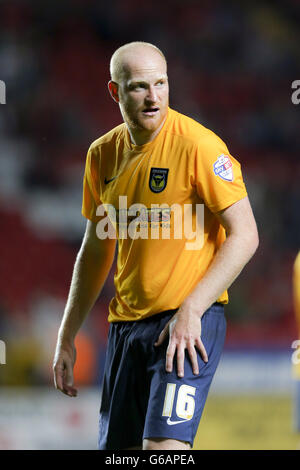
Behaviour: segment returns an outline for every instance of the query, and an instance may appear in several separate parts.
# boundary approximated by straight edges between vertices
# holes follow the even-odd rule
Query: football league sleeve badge
[[[218,176],[225,181],[232,182],[233,180],[233,168],[232,163],[228,155],[222,154],[221,154],[214,163],[213,166],[213,170],[215,175]]]

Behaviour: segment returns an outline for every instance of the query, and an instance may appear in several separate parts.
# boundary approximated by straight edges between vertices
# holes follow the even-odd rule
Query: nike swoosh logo
[[[109,179],[108,180],[105,176],[104,183],[107,184],[111,182],[118,177],[116,176],[112,177],[114,178]]]
[[[175,421],[171,421],[170,416],[167,420],[167,424],[170,425],[175,425],[180,423],[184,423],[188,421],[190,421],[190,419]]]

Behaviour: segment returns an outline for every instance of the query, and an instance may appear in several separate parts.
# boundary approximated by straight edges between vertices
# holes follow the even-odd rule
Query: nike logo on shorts
[[[170,416],[167,420],[167,424],[170,425],[175,425],[180,423],[184,423],[188,421],[190,421],[190,419],[186,419],[177,421],[171,421]]]

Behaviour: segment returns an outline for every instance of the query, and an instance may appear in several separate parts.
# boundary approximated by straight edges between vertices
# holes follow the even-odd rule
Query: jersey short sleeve
[[[212,133],[212,135],[207,136],[203,142],[197,146],[196,152],[194,173],[195,177],[194,183],[196,186],[198,195],[204,202],[207,207],[214,213],[225,209],[231,205],[247,196],[246,188],[243,180],[240,163],[230,154],[226,145],[219,137]]]
[[[83,190],[82,211],[82,215],[88,219],[95,222],[100,218],[96,216],[97,207],[102,204],[101,203],[99,192],[100,185],[99,166],[99,160],[97,157],[98,152],[90,147],[90,148],[87,154],[83,183]]]

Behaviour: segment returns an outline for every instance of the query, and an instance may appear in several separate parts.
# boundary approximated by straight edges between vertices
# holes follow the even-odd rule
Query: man
[[[239,163],[230,155],[226,146],[214,133],[195,121],[169,108],[169,92],[166,60],[161,51],[149,43],[133,42],[119,48],[111,58],[109,93],[119,106],[124,122],[94,142],[88,152],[84,179],[83,214],[88,220],[82,245],[76,261],[69,295],[58,337],[54,365],[55,387],[71,397],[78,393],[73,385],[73,368],[75,360],[74,338],[80,326],[96,300],[112,265],[116,242],[113,236],[114,229],[118,236],[118,253],[115,280],[116,293],[109,306],[110,327],[99,423],[99,449],[188,449],[192,446],[211,381],[219,361],[225,337],[224,304],[228,302],[227,290],[258,247],[258,233],[242,177]],[[203,206],[204,220],[202,236],[203,246],[188,246],[189,232],[182,234],[178,228],[184,217],[191,217],[193,228],[201,226],[196,211]],[[130,229],[133,203],[143,205],[149,218],[140,225],[140,234],[134,237]],[[168,220],[171,237],[151,236],[151,227],[157,223],[161,226]],[[163,205],[180,208],[179,212],[160,209]],[[141,236],[142,229],[147,231],[148,237]]]

